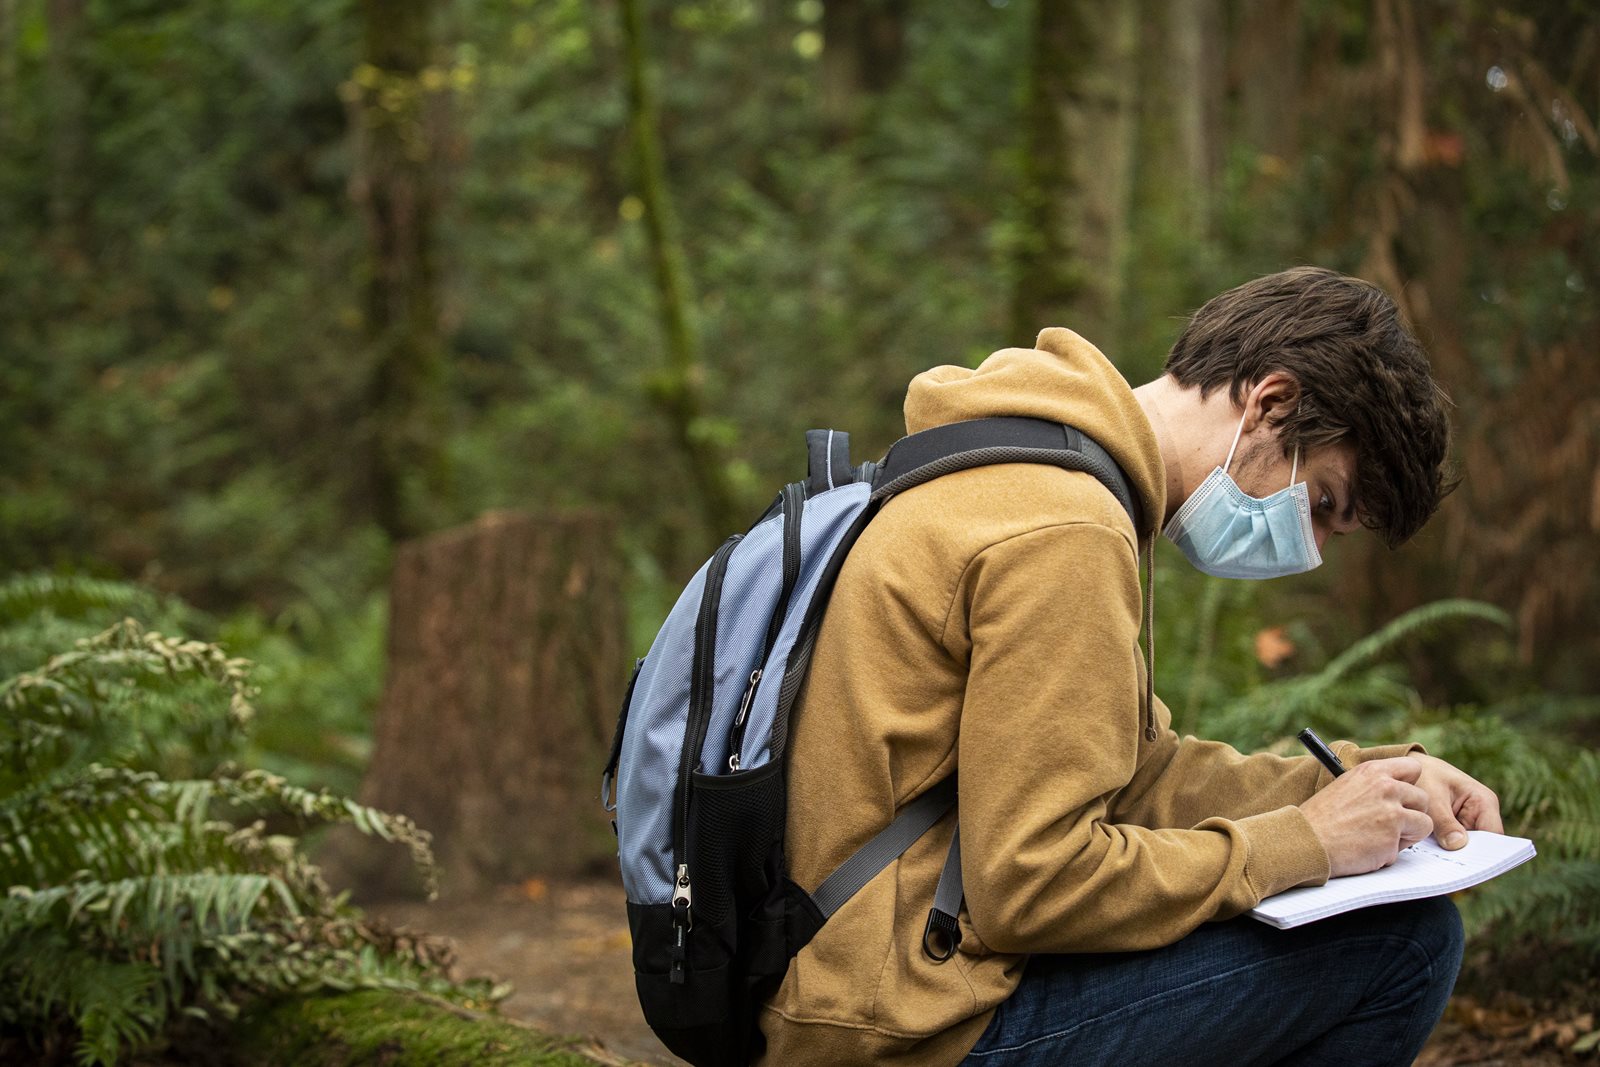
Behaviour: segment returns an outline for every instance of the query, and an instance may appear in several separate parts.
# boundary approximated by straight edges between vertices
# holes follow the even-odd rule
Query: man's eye
[[[1332,511],[1334,505],[1330,495],[1323,493],[1319,500],[1318,506],[1319,510]]]

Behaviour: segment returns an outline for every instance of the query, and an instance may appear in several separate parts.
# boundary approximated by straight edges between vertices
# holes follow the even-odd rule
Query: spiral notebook
[[[1360,908],[1457,892],[1496,877],[1534,857],[1536,850],[1529,839],[1480,831],[1469,831],[1469,843],[1457,851],[1445,851],[1431,836],[1400,852],[1395,864],[1366,874],[1330,879],[1325,885],[1294,888],[1266,899],[1249,913],[1253,918],[1283,930]]]

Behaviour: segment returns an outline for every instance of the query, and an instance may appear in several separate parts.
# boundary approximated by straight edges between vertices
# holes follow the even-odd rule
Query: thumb
[[[1468,842],[1468,835],[1447,803],[1442,801],[1434,801],[1430,806],[1429,814],[1433,822],[1434,836],[1446,850],[1455,850],[1461,848]]]

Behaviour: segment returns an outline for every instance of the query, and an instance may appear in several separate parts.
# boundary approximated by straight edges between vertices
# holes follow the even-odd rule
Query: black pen
[[[1299,732],[1298,739],[1307,750],[1323,764],[1334,777],[1338,777],[1347,770],[1336,755],[1311,728],[1307,727]]]

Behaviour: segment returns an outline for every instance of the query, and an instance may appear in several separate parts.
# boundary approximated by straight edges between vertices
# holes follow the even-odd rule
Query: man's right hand
[[[1332,877],[1365,873],[1394,863],[1399,851],[1426,837],[1434,828],[1428,812],[1428,794],[1416,784],[1422,772],[1422,763],[1408,756],[1359,763],[1300,805],[1329,858]]]

